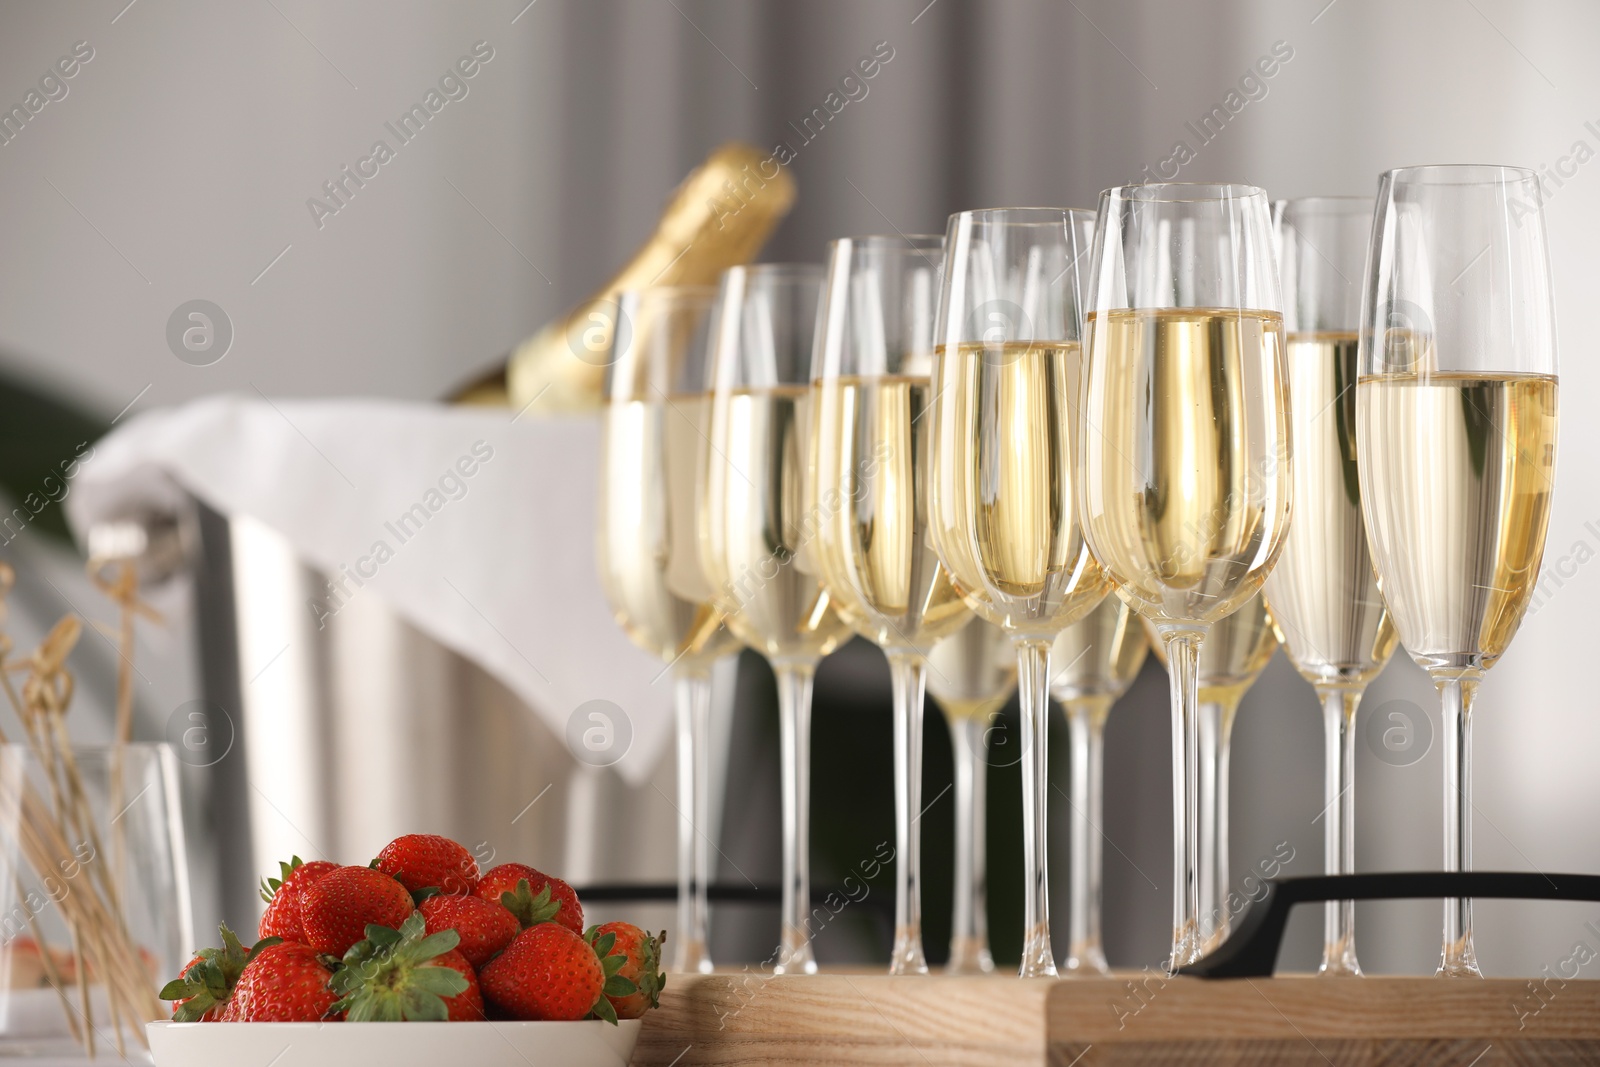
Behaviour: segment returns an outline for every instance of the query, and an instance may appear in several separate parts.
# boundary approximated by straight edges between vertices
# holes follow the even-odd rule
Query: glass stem
[[[1057,975],[1050,935],[1047,884],[1047,857],[1048,757],[1047,744],[1051,641],[1022,637],[1015,640],[1018,659],[1018,687],[1020,699],[1023,770],[1023,822],[1025,877],[1024,932],[1020,975],[1025,978]]]
[[[987,935],[986,898],[986,735],[990,722],[989,718],[950,718],[953,751],[955,823],[954,862],[955,875],[951,946],[947,974],[973,974],[993,972],[994,966]]]
[[[1444,748],[1444,870],[1449,871],[1471,870],[1471,828],[1470,715],[1479,680],[1476,674],[1456,673],[1448,677],[1435,677],[1435,684],[1441,695]],[[1471,900],[1462,898],[1445,900],[1442,959],[1437,974],[1449,977],[1481,977],[1473,946]]]
[[[1066,705],[1071,757],[1071,815],[1069,889],[1069,955],[1064,967],[1066,973],[1089,976],[1111,974],[1101,940],[1104,725],[1113,702],[1108,695],[1069,700]]]
[[[1205,631],[1173,630],[1162,635],[1171,679],[1173,836],[1174,861],[1173,940],[1168,971],[1174,971],[1198,958],[1200,948],[1197,937],[1198,906],[1198,659]]]
[[[1225,700],[1199,702],[1196,720],[1197,764],[1197,905],[1196,941],[1200,953],[1210,952],[1226,939],[1231,923],[1228,902],[1231,887],[1229,846],[1230,828],[1229,784],[1232,725],[1237,712],[1237,702]]]
[[[1324,825],[1325,873],[1331,875],[1354,873],[1354,824],[1355,716],[1363,691],[1346,687],[1325,686],[1317,690],[1323,706],[1325,738]],[[1354,901],[1330,901],[1325,904],[1323,957],[1318,974],[1330,976],[1358,976],[1362,974],[1356,955],[1354,939]]]
[[[809,879],[809,828],[810,728],[814,661],[774,664],[779,700],[783,841],[780,947],[774,974],[815,973],[816,967],[808,927],[810,904]]]
[[[675,679],[679,827],[678,858],[677,938],[672,966],[677,971],[709,973],[714,969],[708,951],[708,889],[711,872],[712,835],[715,828],[710,825],[710,769],[709,748],[711,677],[706,669],[680,668]]]
[[[927,661],[918,653],[896,652],[889,653],[894,706],[894,769],[896,797],[896,903],[895,936],[889,971],[895,975],[928,973],[923,947],[920,890],[920,832],[924,694]]]

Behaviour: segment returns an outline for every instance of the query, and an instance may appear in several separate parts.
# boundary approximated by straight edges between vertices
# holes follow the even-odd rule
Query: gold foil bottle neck
[[[516,347],[508,358],[502,391],[495,375],[467,387],[453,398],[462,403],[506,403],[520,411],[525,407],[534,412],[574,412],[598,408],[615,326],[617,293],[653,285],[710,285],[729,267],[750,262],[791,207],[796,193],[792,179],[770,154],[746,144],[732,143],[719,147],[675,189],[654,232],[622,269],[588,299]]]

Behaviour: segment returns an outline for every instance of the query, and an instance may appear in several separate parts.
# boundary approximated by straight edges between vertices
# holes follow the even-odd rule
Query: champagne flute
[[[844,238],[831,243],[812,374],[814,494],[819,520],[816,557],[837,611],[857,633],[879,645],[888,657],[893,687],[896,812],[896,920],[890,974],[927,974],[921,931],[919,814],[921,809],[922,735],[927,652],[937,640],[961,627],[971,616],[934,553],[928,534],[927,486],[933,420],[925,418],[932,390],[934,304],[943,257],[942,236]]]
[[[1048,684],[1051,642],[1059,631],[1089,613],[1106,593],[1106,583],[1081,531],[1075,492],[1082,371],[1080,340],[1086,213],[1057,208],[974,210],[951,216],[946,239],[947,257],[937,327],[938,361],[932,494],[935,545],[957,588],[977,614],[1007,631],[1016,646],[1022,722],[1025,891],[1021,977],[1055,975],[1048,920],[1046,850]]]
[[[1444,729],[1444,866],[1451,871],[1470,870],[1470,726],[1474,699],[1483,676],[1504,653],[1519,626],[1541,567],[1553,487],[1558,389],[1554,316],[1539,179],[1533,170],[1494,166],[1428,166],[1392,170],[1381,177],[1361,311],[1357,397],[1358,454],[1362,507],[1378,585],[1409,655],[1430,674],[1440,695]],[[1441,976],[1480,976],[1472,939],[1471,901],[1445,900]]]
[[[1052,661],[1063,665],[1052,680],[1052,693],[1065,709],[1071,745],[1071,816],[1069,886],[1069,955],[1063,969],[1069,974],[1109,976],[1111,972],[1101,944],[1103,845],[1103,776],[1104,726],[1113,704],[1128,689],[1144,662],[1149,647],[1143,630],[1127,605],[1117,596],[1108,596],[1088,616],[1061,632],[1052,650]]]
[[[1158,184],[1119,187],[1102,193],[1096,234],[1094,294],[1087,325],[1089,354],[1083,426],[1083,510],[1090,547],[1123,598],[1156,627],[1172,677],[1174,898],[1172,970],[1197,959],[1199,897],[1197,835],[1198,657],[1208,629],[1254,596],[1276,559],[1289,518],[1289,446],[1280,295],[1267,198],[1259,189],[1236,185]]]
[[[674,970],[709,973],[707,888],[711,874],[709,732],[712,663],[738,646],[710,599],[712,591],[698,560],[694,504],[700,447],[707,420],[706,341],[714,290],[708,287],[657,287],[620,294],[618,320],[628,327],[616,331],[605,385],[602,429],[597,554],[602,585],[618,621],[635,643],[666,660],[674,674],[678,762],[678,906]]]
[[[947,975],[990,974],[995,968],[988,941],[986,901],[986,797],[987,737],[996,714],[1008,698],[1015,681],[1016,661],[1006,632],[980,619],[972,619],[960,630],[936,644],[929,654],[928,689],[945,713],[952,740],[954,775],[955,834],[952,932]]]
[[[767,264],[732,268],[723,275],[711,339],[711,414],[699,497],[701,562],[734,636],[769,659],[778,683],[783,821],[783,873],[780,944],[774,973],[814,973],[816,968],[807,925],[810,906],[809,855],[810,716],[814,667],[849,634],[815,565],[813,539],[820,519],[809,502],[810,367],[824,272],[815,265]]]
[[[1323,711],[1325,740],[1324,829],[1325,872],[1334,875],[1354,872],[1354,823],[1355,717],[1364,689],[1389,660],[1396,643],[1395,630],[1377,588],[1362,519],[1356,443],[1356,369],[1362,271],[1372,227],[1373,201],[1364,198],[1320,197],[1277,202],[1274,207],[1284,296],[1295,512],[1280,560],[1263,587],[1289,660],[1316,692]],[[1325,906],[1323,958],[1318,973],[1325,975],[1361,975],[1353,937],[1354,902],[1329,901]]]
[[[1265,601],[1259,595],[1211,627],[1200,654],[1197,683],[1198,716],[1197,721],[1198,938],[1201,953],[1209,952],[1227,938],[1230,922],[1228,899],[1231,891],[1229,854],[1231,733],[1241,700],[1270,660],[1280,643]],[[1147,622],[1160,661],[1166,666],[1165,651]]]

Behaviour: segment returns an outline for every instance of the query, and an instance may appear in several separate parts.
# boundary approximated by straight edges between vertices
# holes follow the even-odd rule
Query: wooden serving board
[[[648,1014],[632,1063],[651,1067],[877,1064],[975,1067],[1140,1065],[1318,1067],[1561,1065],[1600,1064],[1600,980],[1449,980],[1418,977],[1224,979],[1167,979],[1154,971],[1105,979],[1021,980],[1008,976],[893,978],[874,972],[772,977],[753,969],[748,973],[671,974],[659,1010]]]

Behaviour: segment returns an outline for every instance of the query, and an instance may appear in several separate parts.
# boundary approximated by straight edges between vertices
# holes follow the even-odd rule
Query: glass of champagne
[[[1229,853],[1231,733],[1241,700],[1270,660],[1280,643],[1265,602],[1259,595],[1212,626],[1200,653],[1197,686],[1198,710],[1197,728],[1198,938],[1201,953],[1208,953],[1227,938],[1231,918],[1228,901],[1231,890]],[[1166,666],[1165,651],[1153,629],[1148,623],[1158,658]]]
[[[1533,170],[1494,166],[1426,166],[1388,171],[1380,181],[1361,310],[1357,396],[1358,462],[1365,527],[1379,586],[1406,651],[1431,676],[1441,697],[1444,745],[1444,866],[1449,871],[1470,870],[1470,727],[1474,698],[1484,674],[1505,652],[1523,617],[1540,568],[1551,505],[1557,434],[1557,378],[1554,315],[1539,179]],[[1481,976],[1473,948],[1470,900],[1446,900],[1441,976]]]
[[[1373,202],[1363,197],[1318,197],[1277,202],[1274,207],[1284,297],[1295,511],[1278,564],[1263,586],[1289,660],[1316,692],[1323,711],[1325,740],[1324,823],[1325,873],[1334,875],[1354,872],[1355,715],[1364,690],[1389,660],[1397,637],[1376,583],[1362,519],[1356,443],[1356,375],[1362,274],[1372,228]],[[1333,976],[1360,976],[1353,935],[1354,902],[1332,900],[1325,905],[1323,958],[1318,973]]]
[[[945,973],[953,975],[987,974],[995,970],[987,933],[986,874],[986,783],[988,735],[995,716],[1008,698],[1015,681],[1016,658],[1004,631],[980,619],[972,619],[960,630],[936,644],[930,652],[927,687],[944,712],[951,735],[953,752],[955,823],[953,909],[950,951]]]
[[[1071,975],[1110,976],[1101,938],[1103,847],[1103,773],[1104,727],[1112,706],[1128,689],[1144,662],[1149,647],[1142,627],[1127,605],[1117,596],[1108,596],[1089,615],[1061,632],[1052,649],[1052,662],[1059,664],[1051,684],[1052,693],[1065,709],[1071,746],[1071,810],[1069,884],[1069,955],[1063,969]]]
[[[1088,542],[1121,596],[1156,628],[1172,678],[1174,848],[1173,970],[1198,958],[1198,657],[1208,629],[1252,598],[1276,560],[1289,518],[1289,450],[1281,304],[1268,201],[1262,190],[1240,185],[1156,184],[1119,187],[1102,193],[1096,234],[1094,288],[1087,326],[1088,362],[1082,438],[1082,505]]]
[[[709,732],[712,663],[739,646],[711,601],[711,587],[699,564],[694,506],[700,450],[709,407],[706,386],[707,332],[715,291],[708,287],[660,287],[620,294],[618,319],[629,326],[616,332],[605,386],[602,428],[597,553],[602,584],[619,624],[637,644],[665,660],[674,675],[678,755],[678,912],[673,969],[709,973],[713,967],[707,949],[707,888],[711,872]]]
[[[812,373],[814,508],[819,520],[815,555],[836,610],[858,634],[880,645],[887,657],[892,676],[896,818],[896,924],[889,971],[894,974],[927,974],[921,931],[919,818],[921,810],[922,733],[927,653],[936,640],[955,631],[971,617],[934,552],[929,535],[927,487],[933,423],[926,415],[932,393],[934,307],[943,263],[942,236],[852,237],[831,242]]]
[[[810,370],[824,270],[816,265],[766,264],[732,268],[723,275],[712,332],[710,421],[702,452],[704,464],[699,496],[701,560],[716,600],[736,638],[768,657],[778,683],[783,822],[783,872],[780,943],[774,973],[813,973],[816,968],[807,922],[810,909],[808,868],[811,695],[815,665],[849,634],[816,565],[814,539],[819,523],[809,483],[811,416]]]
[[[938,359],[931,513],[935,545],[957,588],[976,613],[1008,632],[1017,650],[1022,726],[1025,887],[1022,977],[1056,974],[1048,924],[1046,848],[1048,684],[1051,645],[1059,631],[1089,613],[1105,594],[1107,585],[1083,538],[1077,505],[1078,433],[1083,361],[1080,343],[1085,214],[1055,207],[969,211],[952,216],[946,235],[947,257],[937,325]]]

